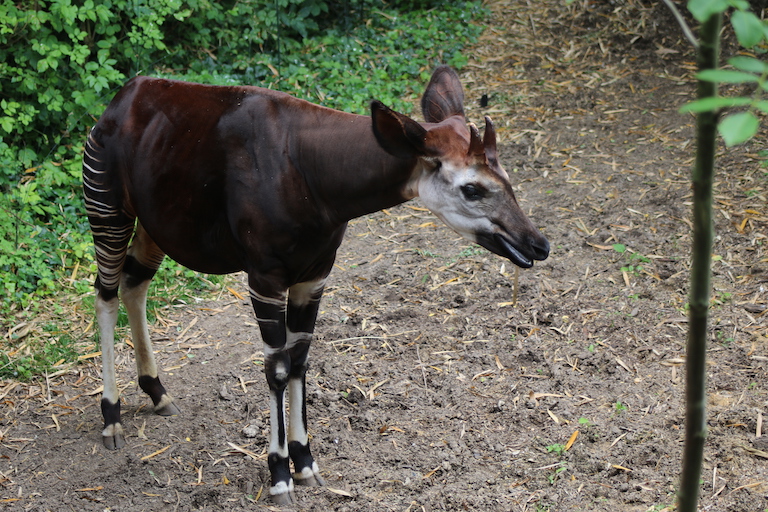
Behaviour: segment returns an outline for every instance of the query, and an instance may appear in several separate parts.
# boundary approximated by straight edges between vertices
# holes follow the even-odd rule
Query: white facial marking
[[[419,195],[426,206],[445,223],[459,234],[472,241],[476,241],[476,232],[491,232],[495,229],[490,215],[494,209],[493,200],[501,190],[496,181],[484,175],[473,167],[458,167],[448,162],[444,162],[439,170],[422,173],[418,187]],[[462,192],[462,186],[473,185],[481,188],[484,193],[484,198],[476,200],[468,200]]]

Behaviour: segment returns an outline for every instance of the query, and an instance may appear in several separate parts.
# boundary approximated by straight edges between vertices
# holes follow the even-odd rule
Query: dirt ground
[[[693,53],[663,7],[631,2],[601,3],[514,0],[492,4],[494,16],[463,74],[470,118],[481,125],[483,113],[493,116],[499,129],[502,161],[518,188],[521,205],[552,242],[552,257],[517,276],[511,264],[461,239],[415,202],[353,221],[331,276],[319,319],[308,382],[309,420],[313,449],[328,485],[324,488],[297,488],[297,510],[318,511],[655,511],[672,509],[680,470],[684,422],[684,374],[690,233],[690,171],[694,147],[692,118],[676,111],[695,91]],[[260,339],[241,276],[222,287],[218,299],[161,310],[153,328],[163,379],[184,414],[169,418],[156,417],[137,386],[131,350],[123,338],[117,349],[127,447],[114,453],[101,448],[99,358],[91,358],[32,384],[3,381],[0,389],[0,508],[29,511],[239,511],[268,509],[266,451],[268,408]],[[703,471],[701,510],[752,512],[768,510],[768,438],[761,436],[768,399],[768,175],[758,156],[766,141],[765,134],[737,150],[719,150],[709,365],[709,430]]]

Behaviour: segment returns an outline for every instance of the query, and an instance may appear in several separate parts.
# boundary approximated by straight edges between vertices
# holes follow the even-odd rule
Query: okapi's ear
[[[375,137],[382,148],[392,155],[401,158],[412,158],[425,155],[425,146],[426,130],[420,124],[406,116],[398,113],[390,109],[381,102],[374,100],[371,104],[372,125]]]
[[[421,100],[422,112],[426,121],[437,123],[449,117],[456,115],[465,117],[463,106],[464,95],[461,83],[458,76],[454,70],[447,66],[440,66],[434,72]]]

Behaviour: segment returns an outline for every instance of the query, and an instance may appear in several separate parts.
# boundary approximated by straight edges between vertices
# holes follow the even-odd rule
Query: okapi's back
[[[120,204],[120,208],[138,220],[164,252],[187,267],[207,273],[225,273],[244,269],[245,257],[241,245],[235,238],[231,224],[228,195],[237,176],[228,176],[229,158],[220,127],[222,118],[240,107],[246,97],[263,94],[263,89],[248,87],[217,87],[144,77],[133,79],[116,95],[93,130],[91,138],[98,151],[103,173],[103,182],[112,195],[110,202]]]

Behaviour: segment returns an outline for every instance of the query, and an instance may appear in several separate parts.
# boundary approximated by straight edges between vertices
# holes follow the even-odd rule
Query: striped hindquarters
[[[92,131],[89,135],[86,143],[83,161],[83,184],[86,210],[94,240],[98,270],[97,286],[107,301],[117,292],[120,276],[129,242],[134,229],[134,218],[126,213],[122,206],[122,190],[114,172],[111,172],[107,165],[105,150],[95,139]]]

